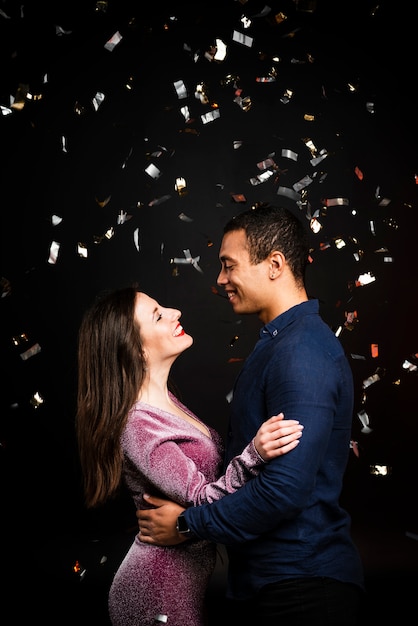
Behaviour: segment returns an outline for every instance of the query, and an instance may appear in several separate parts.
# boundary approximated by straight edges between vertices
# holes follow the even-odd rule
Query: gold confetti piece
[[[239,95],[238,94],[236,98],[234,98],[234,102],[239,105],[241,109],[245,112],[247,112],[251,109],[252,105],[251,97],[247,97],[243,98]]]
[[[351,83],[347,83],[349,91],[353,93],[357,91],[358,89],[358,85],[355,85]]]
[[[77,101],[76,101],[73,109],[75,114],[79,116],[84,115],[86,111],[85,106],[80,103]]]
[[[301,140],[303,141],[310,152],[312,156],[316,156],[318,153],[317,149],[315,145],[312,140],[313,139],[307,138],[305,138]]]
[[[233,85],[236,89],[238,84],[240,80],[240,79],[238,75],[228,74],[225,78],[221,80],[221,85],[224,86],[228,86]]]
[[[283,94],[280,100],[283,104],[288,104],[293,96],[294,95],[292,90],[288,89],[286,89]]]
[[[384,477],[391,475],[392,471],[391,467],[386,465],[370,465],[369,467],[369,471],[370,475],[377,476],[386,476]]]
[[[386,219],[384,219],[383,222],[386,225],[390,228],[395,229],[393,230],[398,230],[399,226],[395,219],[391,217],[392,218]]]
[[[11,105],[11,109],[20,111],[24,108],[28,92],[29,92],[29,85],[20,83],[18,87],[15,96]]]
[[[278,12],[280,13],[275,14],[274,19],[277,24],[281,24],[287,20],[288,19],[286,14],[282,12]]]
[[[195,94],[195,98],[200,100],[201,104],[208,104],[209,102],[209,98],[207,92],[207,88],[205,84],[206,83],[200,82],[196,87]]]
[[[106,13],[108,9],[108,0],[97,0],[95,6],[95,11],[98,12]]]
[[[186,184],[186,180],[181,177],[177,177],[175,183],[175,189],[178,193],[181,196],[187,193]]]
[[[38,393],[40,392],[35,392],[30,401],[30,403],[33,407],[35,409],[39,408],[44,402],[44,400],[40,394]]]
[[[88,252],[87,248],[84,243],[79,242],[77,245],[77,253],[79,257],[86,258],[88,257]]]
[[[337,249],[341,249],[345,247],[346,245],[345,241],[341,238],[336,238],[334,241],[335,245]]]
[[[87,572],[87,570],[81,566],[78,560],[77,560],[74,565],[72,569],[75,574],[77,574],[78,577],[81,582],[84,578]]]
[[[23,344],[28,342],[29,341],[28,336],[24,333],[19,334],[21,335],[17,335],[12,337],[12,341],[15,346],[23,345]]]

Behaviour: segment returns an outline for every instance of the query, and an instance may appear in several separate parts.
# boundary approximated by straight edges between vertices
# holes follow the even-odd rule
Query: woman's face
[[[193,338],[185,332],[179,321],[181,313],[178,309],[166,308],[162,306],[154,299],[142,292],[138,292],[136,296],[135,310],[134,317],[139,326],[142,343],[147,362],[150,365],[159,361],[175,358],[185,350],[191,346],[193,342]]]

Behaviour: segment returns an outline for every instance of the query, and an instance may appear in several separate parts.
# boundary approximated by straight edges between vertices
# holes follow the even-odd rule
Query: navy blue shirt
[[[304,426],[303,434],[296,449],[267,463],[261,473],[236,492],[212,503],[189,508],[185,513],[189,527],[196,536],[226,545],[229,557],[228,592],[229,597],[247,598],[266,584],[292,578],[326,576],[363,587],[363,570],[359,555],[350,535],[350,516],[339,504],[343,479],[350,449],[353,406],[353,383],[351,369],[340,342],[320,316],[318,300],[309,300],[293,307],[262,328],[259,339],[243,366],[234,386],[226,454],[226,462],[239,453],[254,436],[262,422],[273,415],[283,411],[286,418],[299,420]]]

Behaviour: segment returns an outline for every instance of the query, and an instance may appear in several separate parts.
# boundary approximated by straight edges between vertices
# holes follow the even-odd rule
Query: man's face
[[[257,314],[264,323],[265,321],[265,309],[268,305],[268,299],[271,292],[269,281],[269,259],[257,264],[251,264],[248,251],[245,231],[241,229],[226,233],[223,238],[219,254],[221,265],[221,270],[218,276],[217,283],[224,288],[235,313],[240,314]]]

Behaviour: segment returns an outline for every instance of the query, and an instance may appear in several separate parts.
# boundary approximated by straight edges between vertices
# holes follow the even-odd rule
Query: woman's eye
[[[162,314],[160,312],[157,316],[156,320],[157,322],[162,318]]]

